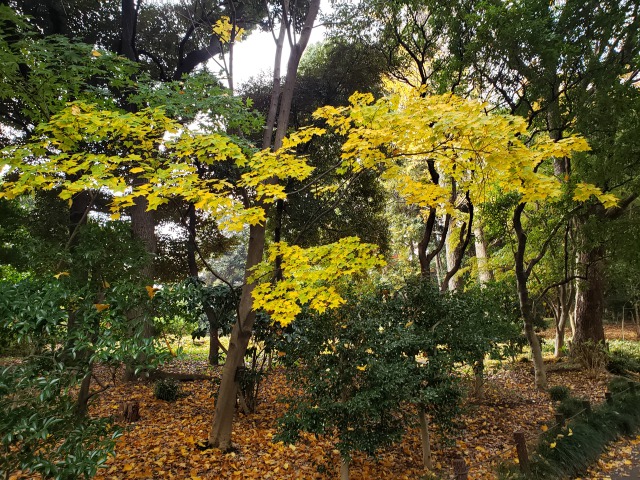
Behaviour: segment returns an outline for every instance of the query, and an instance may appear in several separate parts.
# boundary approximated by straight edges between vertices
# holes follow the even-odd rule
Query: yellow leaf
[[[58,279],[62,276],[68,276],[70,275],[69,272],[64,271],[66,272],[61,272],[57,274],[54,275],[55,278]]]
[[[113,220],[119,220],[121,216],[121,214],[117,212],[118,213],[115,213],[111,214],[110,219]]]
[[[546,425],[542,425],[541,429],[544,433],[545,432],[548,430],[548,426]]]
[[[357,366],[356,368],[360,371],[365,371],[367,367],[365,366],[367,365],[362,365],[364,366]]]
[[[147,291],[149,298],[154,298],[156,290],[156,288],[152,286],[146,286],[145,288]]]
[[[568,435],[566,436],[572,436],[573,434],[572,429],[569,429],[568,431]]]
[[[97,303],[98,304],[94,304],[94,306],[98,312],[101,312],[109,308],[110,306],[109,304],[105,304]]]
[[[127,464],[123,467],[123,471],[126,472],[133,470],[134,466],[132,463],[128,463],[130,464]]]
[[[78,105],[74,105],[71,107],[71,111],[72,115],[76,115],[76,116],[80,114],[81,112],[80,107],[76,106]]]
[[[102,55],[99,51],[95,50],[92,50],[92,56],[96,57],[100,57]]]
[[[131,169],[130,168],[130,173],[139,173],[144,172],[144,169],[140,167],[135,167]]]
[[[552,449],[556,447],[556,442],[552,442],[550,445],[550,449],[551,447]]]

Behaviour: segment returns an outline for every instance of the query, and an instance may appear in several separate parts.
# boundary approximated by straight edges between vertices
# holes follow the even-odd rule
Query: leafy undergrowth
[[[239,415],[234,427],[234,451],[227,454],[215,449],[201,449],[197,444],[206,440],[214,406],[212,381],[189,382],[182,384],[183,395],[176,402],[170,403],[153,398],[153,384],[140,383],[120,384],[104,393],[92,406],[92,415],[105,416],[116,414],[122,401],[139,400],[141,420],[124,427],[123,436],[118,440],[115,458],[111,458],[97,478],[103,479],[208,478],[307,479],[332,479],[338,476],[339,456],[332,446],[332,439],[304,436],[297,446],[271,442],[276,430],[276,419],[287,408],[277,400],[289,387],[281,370],[276,368],[265,381],[257,413],[247,416]],[[515,458],[515,449],[511,449],[514,430],[523,430],[532,441],[553,418],[553,406],[547,394],[534,391],[530,364],[518,364],[508,369],[501,369],[488,376],[484,400],[468,402],[458,436],[447,445],[435,435],[433,446],[436,477],[447,478],[451,473],[450,465],[455,454],[461,453],[469,463],[471,479],[495,478],[494,469],[501,462]],[[376,459],[356,455],[351,468],[351,479],[425,479],[427,473],[422,467],[418,428],[408,431],[401,444],[381,452]],[[559,370],[549,373],[549,385],[568,385],[574,395],[601,402],[607,379],[594,380],[585,378],[580,372]],[[207,367],[205,361],[175,361],[171,368],[219,376],[220,368]]]

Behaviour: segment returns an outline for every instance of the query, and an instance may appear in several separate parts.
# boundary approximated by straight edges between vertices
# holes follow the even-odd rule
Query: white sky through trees
[[[243,84],[252,77],[259,77],[262,72],[266,73],[270,78],[273,70],[275,53],[275,42],[272,33],[257,30],[242,41],[235,44],[234,49],[234,84],[236,88]],[[321,25],[314,27],[311,37],[310,45],[320,42],[324,39],[327,30]],[[288,41],[285,40],[285,46],[282,58],[281,73],[286,72],[286,63],[288,59],[290,50]],[[327,13],[330,8],[328,0],[321,0],[321,13]]]

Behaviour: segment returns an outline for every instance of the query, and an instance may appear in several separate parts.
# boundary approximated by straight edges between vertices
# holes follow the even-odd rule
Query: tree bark
[[[210,446],[226,451],[231,447],[231,437],[237,392],[236,371],[243,363],[245,353],[252,333],[252,329],[255,319],[255,312],[252,308],[252,294],[255,284],[247,282],[251,269],[261,261],[265,244],[265,225],[250,226],[250,234],[245,272],[245,283],[243,287],[238,310],[238,318],[232,329],[226,360],[223,371],[211,429],[208,442]]]
[[[340,475],[340,479],[343,480],[349,480],[350,475],[349,470],[350,461],[348,458],[342,457],[341,456]]]
[[[573,339],[573,344],[578,345],[588,342],[599,343],[605,340],[603,324],[604,294],[604,246],[600,245],[579,254],[579,263],[588,268],[587,280],[578,283],[578,290],[576,296],[576,330]]]
[[[248,344],[252,334],[252,329],[255,319],[252,295],[255,284],[248,281],[252,268],[262,260],[265,244],[266,227],[262,225],[251,225],[245,269],[245,280],[238,308],[238,318],[233,327],[217,400],[208,442],[210,446],[226,451],[232,446],[231,438],[237,391],[236,373],[238,367],[242,365]],[[292,100],[299,62],[309,40],[313,25],[318,14],[320,0],[311,0],[298,43],[292,46],[287,68],[287,74],[283,88],[273,149],[276,150],[280,148],[288,126]],[[278,95],[278,85],[274,85],[273,95]],[[265,132],[265,139],[271,139],[271,132]],[[281,21],[286,22],[287,7]],[[265,204],[257,205],[266,209]],[[284,5],[289,5],[285,0]]]
[[[488,260],[487,247],[483,227],[480,221],[477,221],[474,228],[474,237],[476,257],[477,261],[478,278],[479,284],[485,284],[494,281],[493,271],[488,267]],[[477,218],[480,217],[478,214]]]
[[[541,345],[534,329],[534,317],[531,298],[530,297],[527,283],[530,272],[529,268],[525,266],[525,256],[527,237],[522,227],[521,218],[526,204],[522,203],[515,208],[513,219],[514,229],[516,233],[517,241],[517,248],[514,254],[516,276],[518,295],[521,313],[523,319],[525,335],[527,339],[531,349],[534,367],[535,385],[538,389],[546,389],[547,383],[545,367],[542,355]]]
[[[209,328],[210,342],[208,358],[209,364],[213,366],[219,366],[219,346],[220,348],[218,329],[219,331],[219,324],[218,320],[213,311],[209,309],[205,309],[205,313],[207,316],[209,323]]]
[[[431,470],[433,466],[432,462],[430,442],[429,425],[428,419],[425,411],[423,407],[418,405],[418,413],[420,425],[421,438],[422,442],[423,463],[424,467]]]

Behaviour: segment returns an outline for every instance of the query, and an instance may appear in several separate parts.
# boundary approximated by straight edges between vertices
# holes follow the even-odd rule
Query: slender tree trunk
[[[566,327],[570,322],[571,315],[573,308],[574,299],[575,299],[573,286],[569,284],[565,284],[558,287],[558,300],[556,324],[556,332],[554,352],[555,359],[563,356],[563,351]]]
[[[210,365],[217,366],[219,365],[219,346],[220,348],[218,329],[219,331],[219,323],[215,314],[211,309],[205,309],[206,314],[209,322],[209,329],[210,341],[208,359]]]
[[[545,367],[542,355],[541,345],[534,329],[534,316],[527,283],[530,272],[525,266],[525,254],[527,238],[522,226],[521,218],[526,204],[522,203],[515,208],[513,219],[514,229],[516,233],[517,241],[517,248],[515,254],[515,267],[518,295],[521,313],[523,319],[525,335],[531,348],[534,367],[535,381],[535,386],[539,389],[546,389],[547,383]]]
[[[88,411],[88,403],[90,396],[90,386],[91,384],[92,368],[90,364],[89,370],[83,379],[81,383],[76,402],[76,416],[79,418],[83,418],[87,415]]]
[[[429,429],[429,424],[427,416],[425,411],[422,406],[418,406],[418,413],[420,425],[421,438],[422,442],[423,463],[424,467],[431,470],[433,466],[431,454],[430,438]]]
[[[252,268],[262,260],[265,244],[265,225],[251,225],[245,270],[245,280],[238,308],[237,322],[233,327],[212,424],[208,442],[210,446],[226,451],[232,446],[231,438],[237,391],[236,373],[238,367],[242,364],[251,335],[255,318],[252,295],[255,284],[247,282]],[[293,45],[289,59],[286,78],[282,93],[274,144],[274,150],[280,149],[287,130],[298,66],[302,55],[308,43],[313,25],[318,13],[320,0],[310,0],[304,25],[297,44]],[[265,132],[265,139],[271,139],[271,132]],[[273,96],[278,94],[277,85],[274,86]],[[283,15],[283,22],[288,21]],[[266,209],[265,204],[259,206]]]
[[[485,284],[494,281],[493,271],[489,268],[488,261],[487,247],[483,227],[480,221],[475,223],[474,232],[475,250],[476,254],[478,275],[478,280],[480,284]],[[476,218],[480,218],[479,214]]]
[[[572,344],[577,345],[590,341],[594,343],[604,342],[605,338],[603,325],[604,291],[604,247],[601,245],[579,254],[579,260],[582,265],[588,266],[587,280],[579,283],[576,298],[576,329]]]
[[[446,257],[447,273],[452,271],[455,267],[456,259],[456,252],[459,238],[460,228],[456,226],[457,227],[450,228],[447,234],[447,238],[445,246]],[[446,287],[449,291],[456,291],[460,288],[461,284],[460,278],[454,275],[449,278]]]
[[[350,475],[349,468],[350,464],[350,460],[348,458],[342,457],[341,456],[340,475],[340,479],[343,480],[349,480]]]

